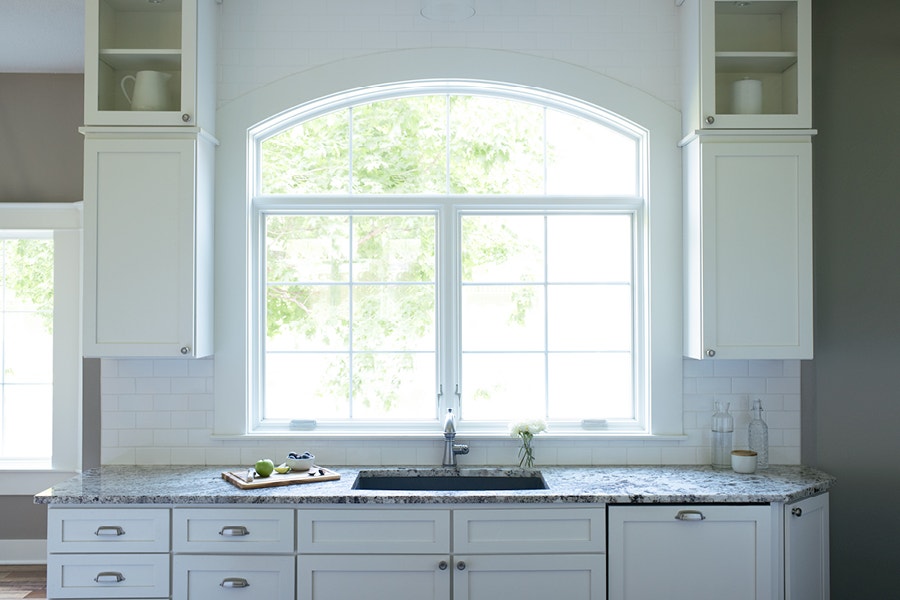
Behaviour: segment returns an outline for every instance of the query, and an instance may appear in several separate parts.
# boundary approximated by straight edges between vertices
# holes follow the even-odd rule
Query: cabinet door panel
[[[169,596],[169,554],[49,554],[48,559],[47,593],[50,598],[88,598],[93,599],[116,598],[161,598]]]
[[[812,247],[811,148],[808,142],[748,142],[694,141],[686,151],[689,179],[698,178],[698,182],[688,181],[686,203],[686,355],[696,358],[711,356],[724,359],[799,359],[812,357]]]
[[[290,509],[266,509],[260,508],[246,509],[203,508],[199,509],[175,509],[173,516],[173,552],[212,553],[285,553],[294,551],[294,511]]]
[[[767,600],[773,597],[771,508],[767,506],[612,506],[608,508],[609,548],[609,599],[688,598],[694,600]],[[699,511],[686,514],[683,521],[675,517],[683,510]]]
[[[195,344],[195,260],[197,219],[195,214],[196,150],[198,142],[190,138],[153,139],[113,139],[88,137],[85,142],[85,352],[89,356],[178,356],[198,354]]]
[[[320,553],[333,552],[358,554],[413,553],[450,553],[450,512],[446,510],[384,510],[380,509],[347,511],[343,510],[315,509],[298,511],[298,549],[304,553]]]
[[[448,555],[396,555],[384,556],[332,555],[300,555],[297,560],[297,600],[345,600],[364,597],[368,600],[450,600],[450,568]],[[445,568],[440,568],[442,561]]]
[[[454,511],[454,552],[475,553],[581,552],[603,552],[605,547],[605,514],[603,508],[506,509],[460,509]]]
[[[173,600],[217,600],[221,599],[272,600],[292,600],[294,596],[294,556],[206,556],[176,555],[173,559]]]
[[[518,600],[545,600],[555,598],[570,600],[604,600],[606,591],[605,570],[605,556],[601,554],[580,554],[576,555],[551,554],[547,555],[455,555],[453,559],[454,600],[495,600],[499,598],[514,598]]]
[[[830,597],[829,526],[829,508],[828,493],[789,504],[784,506],[785,566],[785,600],[826,600]]]
[[[165,509],[121,509],[99,508],[51,508],[48,512],[48,551],[52,553],[61,552],[169,552],[169,511]]]

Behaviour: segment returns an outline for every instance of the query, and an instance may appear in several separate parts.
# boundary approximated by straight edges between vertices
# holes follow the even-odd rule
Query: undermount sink
[[[398,470],[382,470],[360,471],[352,487],[361,490],[422,491],[502,491],[547,489],[547,485],[540,471],[530,471],[518,472],[513,470],[491,469],[402,469]]]

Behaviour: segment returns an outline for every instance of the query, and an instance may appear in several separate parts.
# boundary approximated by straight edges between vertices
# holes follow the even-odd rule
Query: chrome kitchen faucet
[[[452,409],[448,409],[448,412],[444,422],[444,436],[445,440],[442,466],[447,467],[457,467],[457,455],[465,455],[469,453],[469,449],[468,445],[455,443],[456,432],[455,423],[455,419],[452,413]]]

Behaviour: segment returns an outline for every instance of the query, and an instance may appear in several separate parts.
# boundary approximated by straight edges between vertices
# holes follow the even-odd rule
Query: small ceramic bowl
[[[734,450],[731,454],[732,467],[735,472],[745,474],[750,474],[755,472],[758,458],[756,451],[746,450]]]
[[[292,471],[308,471],[313,466],[315,459],[314,455],[307,458],[286,458],[284,462],[289,466],[290,466]]]

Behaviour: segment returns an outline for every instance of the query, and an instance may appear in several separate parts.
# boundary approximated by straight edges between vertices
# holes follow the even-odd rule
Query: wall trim
[[[0,564],[8,565],[15,564],[46,564],[47,556],[47,541],[44,539],[31,539],[17,540],[0,540]]]

